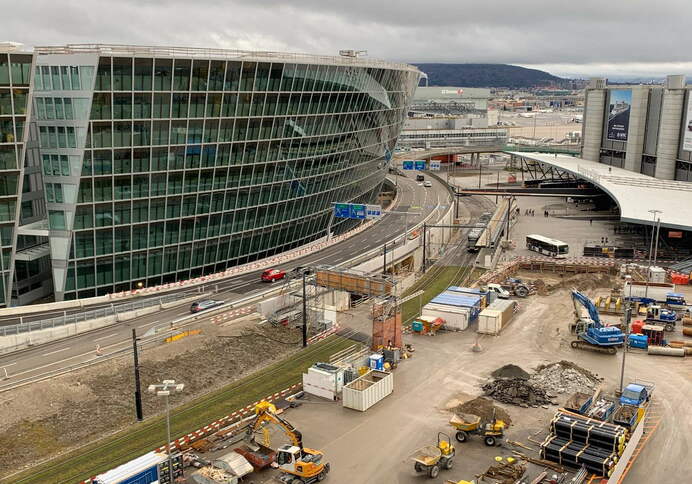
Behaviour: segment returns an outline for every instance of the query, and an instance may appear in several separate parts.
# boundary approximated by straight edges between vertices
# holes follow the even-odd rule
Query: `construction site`
[[[138,364],[125,357],[0,393],[5,417],[0,425],[0,479],[9,483],[53,482],[99,484],[142,482],[214,484],[346,482],[363,483],[637,483],[654,482],[685,482],[692,418],[674,409],[685,407],[691,389],[692,317],[687,303],[692,297],[689,280],[669,269],[612,258],[528,256],[510,241],[531,230],[536,221],[520,214],[530,206],[507,198],[495,205],[484,198],[470,197],[462,209],[456,224],[468,229],[489,211],[473,251],[469,251],[468,232],[441,224],[424,227],[412,239],[420,242],[419,253],[397,258],[397,248],[372,260],[382,271],[346,270],[319,264],[299,267],[272,286],[274,294],[260,299],[240,315],[222,307],[186,326],[168,328],[158,345],[141,347]],[[136,421],[136,389],[132,377],[135,366],[145,382],[162,381],[166,407],[159,393],[142,392],[143,421]],[[610,231],[607,220],[588,227],[591,232]],[[447,229],[449,236],[432,238]]]

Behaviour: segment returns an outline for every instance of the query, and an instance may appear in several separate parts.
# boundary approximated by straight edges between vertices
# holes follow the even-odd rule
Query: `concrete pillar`
[[[678,153],[685,89],[664,89],[656,155],[657,159],[655,173],[655,177],[661,179],[671,180],[675,179],[676,160]]]
[[[603,133],[603,124],[606,94],[606,90],[602,88],[594,89],[586,89],[585,108],[583,121],[582,140],[582,157],[587,160],[599,162],[600,158],[600,150]]]
[[[647,112],[648,108],[648,97],[649,89],[643,86],[636,86],[632,88],[632,101],[630,113],[628,136],[624,168],[630,171],[640,173],[645,133]]]

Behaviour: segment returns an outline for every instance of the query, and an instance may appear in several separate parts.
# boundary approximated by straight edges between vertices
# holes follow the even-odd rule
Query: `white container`
[[[666,270],[661,267],[657,267],[653,266],[655,267],[650,267],[649,272],[649,278],[650,282],[655,283],[666,283]]]
[[[440,305],[434,304],[427,304],[422,309],[422,317],[440,318],[445,322],[443,326],[446,329],[452,331],[464,331],[468,326],[471,312],[470,308]]]
[[[393,392],[393,374],[388,372],[376,370],[372,370],[344,386],[342,392],[342,401],[344,407],[360,411],[365,411]]]
[[[653,283],[647,284],[643,282],[625,282],[623,289],[623,294],[626,298],[631,296],[633,298],[648,298],[653,299],[659,302],[666,302],[666,294],[676,292],[674,284],[664,283]]]
[[[303,390],[307,393],[331,400],[335,400],[336,396],[342,389],[344,378],[344,369],[323,363],[317,363],[309,368],[307,373],[303,374]]]
[[[226,472],[233,476],[242,477],[253,472],[254,468],[246,458],[234,451],[232,451],[214,460],[212,464],[213,466]]]

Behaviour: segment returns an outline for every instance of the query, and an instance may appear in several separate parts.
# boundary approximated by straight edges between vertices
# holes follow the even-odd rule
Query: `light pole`
[[[165,398],[166,410],[167,434],[166,449],[168,456],[169,478],[169,482],[173,484],[173,463],[170,445],[171,439],[170,422],[169,395],[182,392],[184,388],[184,384],[176,384],[175,380],[163,380],[161,384],[153,384],[148,386],[148,392],[156,395],[156,396]]]
[[[652,257],[654,252],[653,248],[654,246],[654,242],[655,224],[652,224],[652,228],[650,246],[648,261],[646,280],[645,293],[645,298],[648,297],[648,287],[650,280],[650,270],[652,262]],[[653,209],[647,212],[652,213],[654,222],[658,213],[663,213],[661,210]],[[658,240],[656,240],[656,248],[658,244]],[[656,238],[658,235],[656,233]]]
[[[629,285],[629,295],[626,302],[625,316],[625,320],[624,343],[620,377],[619,395],[622,395],[623,390],[624,386],[624,373],[625,369],[626,355],[628,347],[628,341],[629,327],[631,319],[631,291],[632,287],[631,280],[632,279],[630,275],[625,275],[625,286]]]

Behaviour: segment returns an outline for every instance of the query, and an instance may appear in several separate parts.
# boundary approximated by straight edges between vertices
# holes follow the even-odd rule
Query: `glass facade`
[[[212,56],[142,56],[134,49],[130,55],[105,55],[102,50],[73,57],[38,53],[33,97],[35,129],[40,151],[56,300],[82,298],[197,277],[270,256],[325,237],[331,215],[331,202],[375,202],[420,73],[414,67],[337,58],[331,63],[305,56],[304,63],[286,63],[283,59],[235,60]],[[357,221],[335,220],[331,230],[339,234],[353,227]]]
[[[33,56],[29,54],[0,53],[0,306],[5,305],[7,301],[12,278],[12,259],[13,249],[16,245],[16,231],[18,223],[23,170],[23,160],[30,93],[31,72]]]

